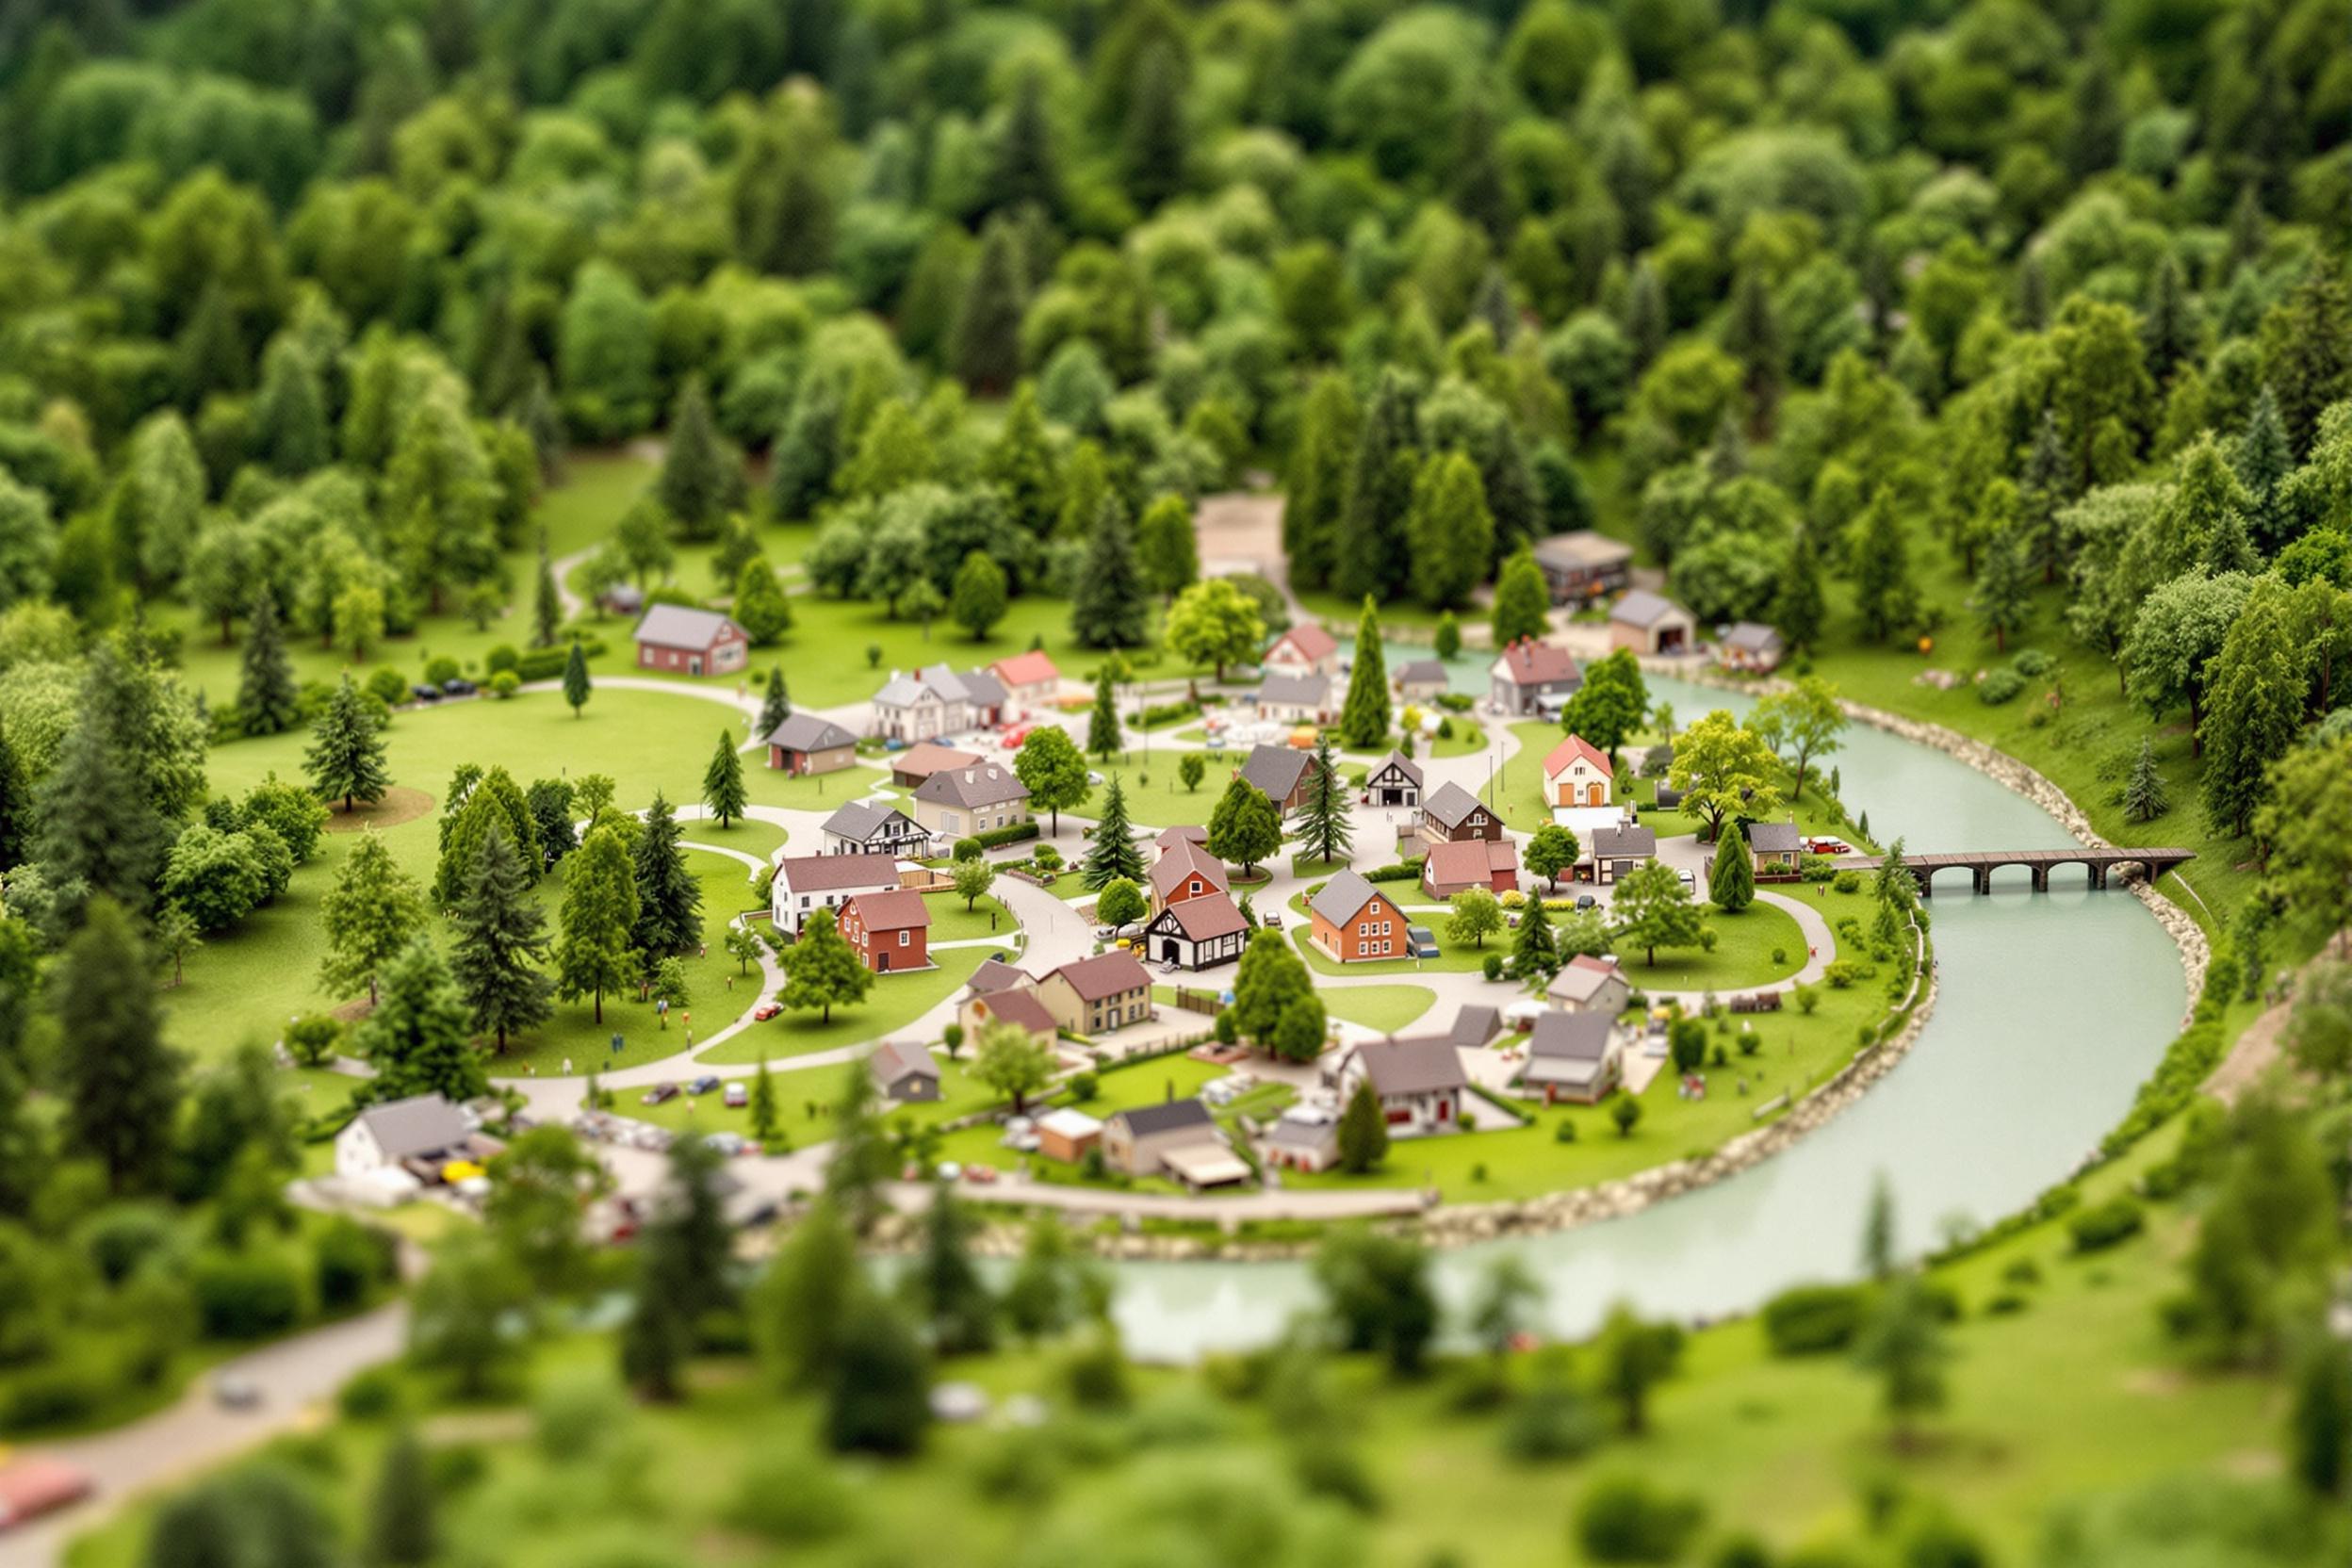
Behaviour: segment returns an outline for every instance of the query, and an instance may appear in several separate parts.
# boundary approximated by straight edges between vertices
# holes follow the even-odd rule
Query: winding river
[[[1793,1149],[1722,1184],[1608,1224],[1438,1253],[1434,1270],[1450,1307],[1465,1303],[1496,1250],[1512,1248],[1546,1284],[1548,1327],[1558,1334],[1586,1333],[1619,1298],[1648,1314],[1691,1319],[1747,1310],[1791,1283],[1853,1276],[1869,1192],[1882,1174],[1893,1189],[1904,1248],[1933,1246],[1955,1218],[1982,1223],[2018,1208],[2073,1167],[2120,1118],[2177,1030],[2186,1003],[2178,950],[2137,901],[2120,891],[2092,892],[2071,867],[2055,874],[2050,893],[2032,893],[2024,869],[1998,874],[1991,897],[1970,896],[1966,877],[1948,876],[1932,905],[1942,987],[1935,1012],[1909,1055],[1855,1105]],[[2050,816],[1978,772],[1938,752],[1856,725],[1837,758],[1848,804],[1869,813],[1874,833],[1921,851],[2065,846],[2072,841]],[[1119,1263],[1117,1315],[1133,1354],[1176,1361],[1270,1340],[1315,1297],[1303,1263]],[[1744,711],[1746,698],[1655,678],[1650,688],[1687,722],[1718,706]]]

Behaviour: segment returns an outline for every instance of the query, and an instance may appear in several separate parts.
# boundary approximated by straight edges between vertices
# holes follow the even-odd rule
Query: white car
[[[1677,870],[1678,879],[1686,889],[1695,889],[1695,882],[1693,873],[1686,868]]]

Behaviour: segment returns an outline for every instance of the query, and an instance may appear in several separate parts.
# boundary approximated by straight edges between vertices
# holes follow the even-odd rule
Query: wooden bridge
[[[2072,865],[2084,866],[2092,889],[2105,889],[2111,874],[2136,866],[2150,882],[2194,859],[2196,852],[2177,847],[2076,847],[2062,849],[1904,855],[1903,866],[1912,873],[1921,897],[1930,896],[1936,873],[1954,869],[1969,871],[1975,893],[1990,893],[1994,871],[2016,865],[2029,868],[2034,890],[2047,892],[2052,869]],[[1838,858],[1839,869],[1877,870],[1883,858],[1873,856],[1850,856]]]

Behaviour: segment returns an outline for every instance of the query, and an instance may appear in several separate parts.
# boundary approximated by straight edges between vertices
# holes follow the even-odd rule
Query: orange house
[[[1309,904],[1312,941],[1328,956],[1343,963],[1409,956],[1410,953],[1406,916],[1390,898],[1354,870],[1344,870],[1332,877]]]
[[[927,956],[928,909],[921,894],[906,888],[858,894],[842,906],[838,931],[858,954],[867,968],[877,974],[931,968]]]

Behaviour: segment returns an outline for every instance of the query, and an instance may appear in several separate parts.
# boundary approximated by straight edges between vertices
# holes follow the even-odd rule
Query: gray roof
[[[1607,1054],[1615,1021],[1604,1014],[1548,1010],[1537,1015],[1527,1046],[1530,1062],[1538,1058],[1569,1059],[1597,1062]]]
[[[842,727],[813,713],[798,712],[788,717],[766,737],[765,743],[802,753],[850,747],[856,744],[856,736]]]
[[[1310,902],[1311,910],[1335,924],[1342,924],[1353,917],[1379,890],[1360,874],[1349,868],[1338,872]]]
[[[992,956],[983,960],[973,971],[967,983],[970,992],[974,995],[987,994],[1012,988],[1025,987],[1033,983],[1025,971],[1000,958]]]
[[[846,803],[835,810],[821,826],[824,832],[861,843],[872,842],[881,832],[882,828],[893,819],[905,821],[908,831],[921,832],[920,828],[895,808],[863,799]]]
[[[717,612],[672,604],[657,604],[648,609],[632,634],[636,642],[697,651],[706,649],[724,633],[731,629],[737,637],[748,637],[731,618]]]
[[[1449,1037],[1436,1036],[1366,1041],[1353,1052],[1377,1093],[1383,1098],[1462,1088],[1468,1084],[1457,1052]]]
[[[984,706],[1001,706],[1007,700],[1007,694],[1001,680],[991,672],[981,670],[974,670],[959,676],[968,701]]]
[[[925,1046],[920,1042],[905,1040],[887,1040],[876,1047],[870,1059],[870,1067],[877,1082],[887,1086],[910,1076],[940,1077],[939,1069]]]
[[[1397,672],[1396,679],[1399,686],[1427,684],[1446,685],[1450,678],[1444,663],[1435,660],[1423,660],[1407,662]]]
[[[905,674],[894,673],[873,700],[878,706],[907,707],[915,705],[927,694],[946,702],[968,701],[966,682],[944,663]]]
[[[1277,1119],[1264,1140],[1271,1147],[1317,1153],[1327,1152],[1336,1147],[1337,1123],[1332,1119],[1308,1120],[1285,1117]]]
[[[1418,763],[1396,751],[1392,751],[1383,760],[1371,769],[1368,777],[1376,777],[1393,768],[1400,772],[1416,786],[1423,784],[1423,773]]]
[[[1628,564],[1635,553],[1631,546],[1592,531],[1575,531],[1540,539],[1533,544],[1532,552],[1539,562],[1571,568]]]
[[[1597,860],[1637,858],[1655,858],[1657,851],[1657,835],[1652,828],[1635,825],[1595,828],[1590,836],[1589,850],[1592,858]]]
[[[1329,703],[1331,682],[1328,677],[1312,674],[1300,675],[1274,673],[1265,677],[1259,691],[1259,703],[1269,705],[1294,705],[1320,709]]]
[[[1752,851],[1767,853],[1795,853],[1804,850],[1803,841],[1796,825],[1785,822],[1756,822],[1747,828],[1748,842]]]
[[[1751,651],[1772,651],[1782,647],[1782,639],[1774,628],[1761,623],[1739,622],[1724,629],[1722,640],[1725,645]]]
[[[360,1113],[359,1119],[372,1135],[385,1158],[395,1160],[462,1146],[474,1131],[460,1108],[438,1093],[416,1096],[373,1106]]]
[[[916,800],[971,809],[1029,799],[1030,792],[1010,768],[993,762],[933,772],[913,792]]]
[[[1241,772],[1242,777],[1264,792],[1279,807],[1296,788],[1313,759],[1311,754],[1294,748],[1262,743],[1254,746]]]
[[[1428,795],[1421,806],[1424,816],[1449,828],[1459,825],[1482,805],[1476,797],[1456,782],[1446,781]]]
[[[1500,1032],[1501,1022],[1499,1010],[1491,1004],[1464,1004],[1459,1009],[1447,1037],[1457,1048],[1484,1046]]]
[[[1614,964],[1606,964],[1579,956],[1561,967],[1546,987],[1545,996],[1561,1001],[1579,1004],[1591,1002],[1608,986],[1613,983],[1630,985],[1629,981]]]
[[[1621,596],[1610,612],[1610,620],[1639,627],[1651,627],[1669,617],[1689,618],[1688,612],[1663,596],[1646,589],[1631,589]]]
[[[1204,1104],[1198,1098],[1185,1098],[1134,1107],[1117,1113],[1109,1120],[1123,1121],[1131,1136],[1143,1137],[1191,1127],[1210,1128],[1214,1126],[1213,1119]]]

